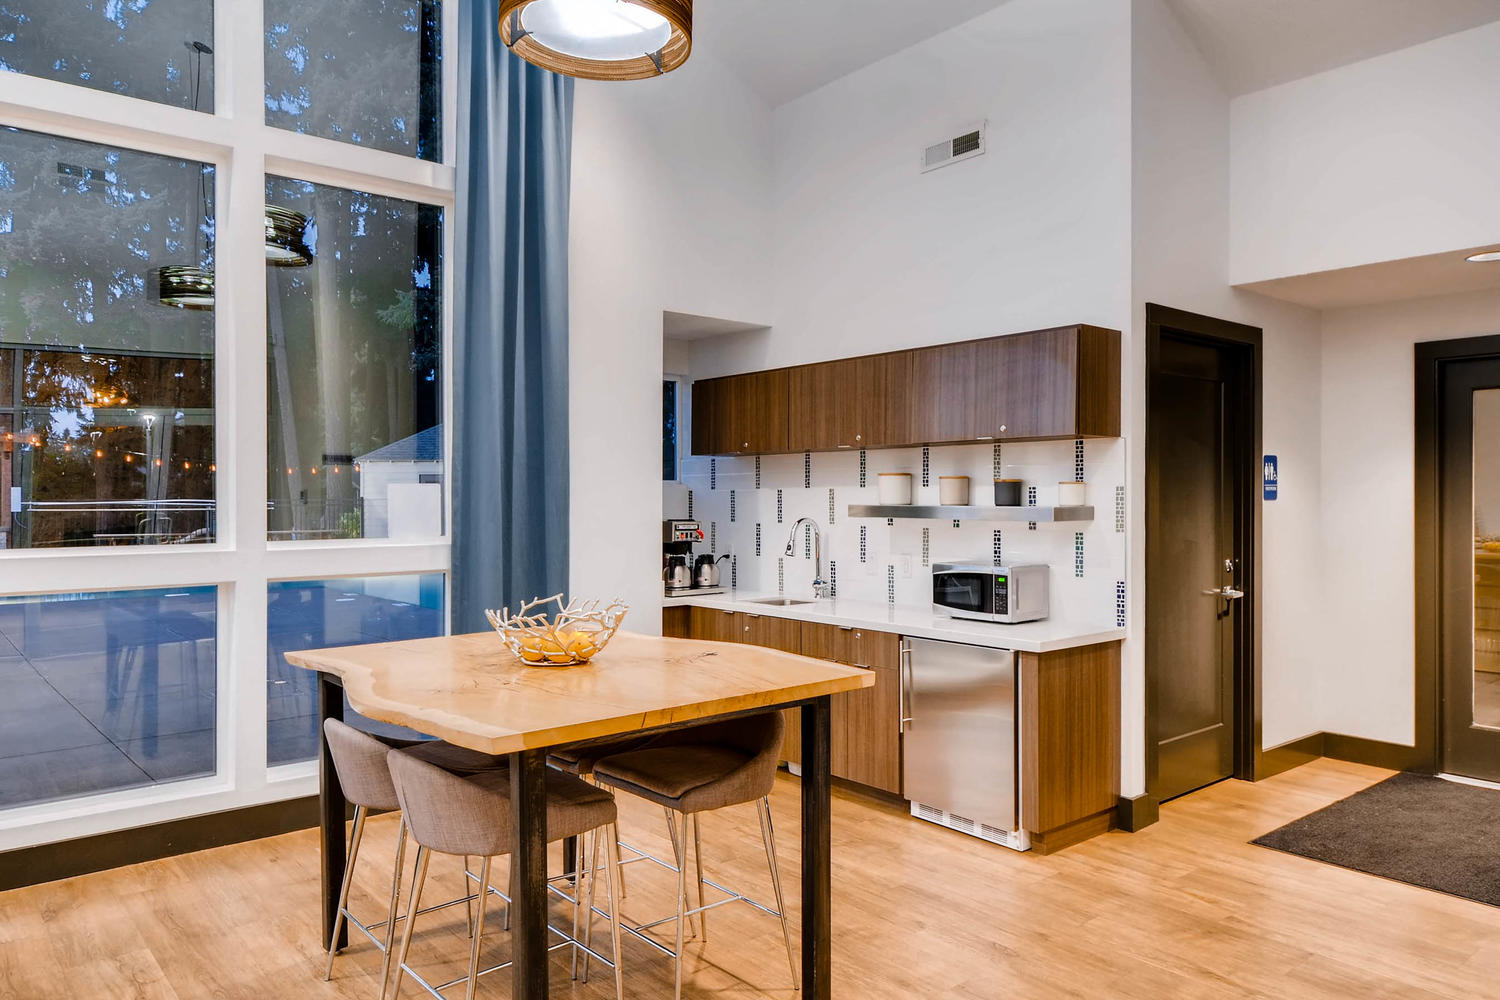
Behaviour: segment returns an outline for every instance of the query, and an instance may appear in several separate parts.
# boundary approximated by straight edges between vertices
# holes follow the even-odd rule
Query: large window
[[[437,0],[264,0],[267,20],[265,64],[266,122],[276,127],[431,160],[441,160],[441,10]]]
[[[214,76],[213,66],[214,8],[212,0],[5,0],[0,3],[0,70],[41,77],[154,102],[209,112],[213,112]]]
[[[0,485],[5,495],[0,544],[15,548],[202,542],[214,535],[213,312],[204,308],[180,308],[161,301],[161,281],[177,270],[211,275],[214,262],[214,167],[208,164],[3,127],[0,131],[0,349],[0,422],[6,426]]]
[[[0,680],[6,693],[0,701],[0,808],[165,782],[214,773],[216,739],[216,593],[211,587],[188,589],[92,593],[46,597],[0,598]]]
[[[272,539],[435,538],[443,532],[443,459],[441,413],[441,346],[442,210],[434,206],[271,176],[267,184],[267,202],[308,221],[305,231],[309,265],[272,268],[268,314],[269,380],[269,532]]]
[[[317,696],[313,675],[285,663],[284,652],[430,637],[444,634],[444,577],[439,574],[371,578],[277,582],[268,587],[267,760],[273,765],[313,759],[318,747]],[[358,715],[350,709],[346,719],[365,730],[387,735],[417,735]]]
[[[441,634],[447,629],[447,281],[455,174],[448,156],[454,5],[429,0],[0,0],[0,692],[0,851],[310,795],[316,791],[316,679],[284,662],[289,650]],[[260,27],[243,23],[249,9],[264,10]]]

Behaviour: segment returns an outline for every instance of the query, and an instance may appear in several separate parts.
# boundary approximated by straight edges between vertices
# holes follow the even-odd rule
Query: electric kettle
[[[718,588],[721,584],[721,574],[718,566],[718,562],[731,558],[727,555],[716,558],[710,554],[700,554],[696,560],[693,576],[693,587],[698,588]]]
[[[687,554],[668,554],[665,558],[663,577],[666,588],[672,590],[687,589],[692,586],[692,573],[689,567]]]

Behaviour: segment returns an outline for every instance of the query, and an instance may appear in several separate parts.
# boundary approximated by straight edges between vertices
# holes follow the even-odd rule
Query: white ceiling
[[[1482,251],[1497,250],[1500,246],[1487,245],[1455,251],[1251,283],[1237,286],[1276,298],[1318,309],[1330,309],[1495,288],[1500,288],[1500,262],[1475,263],[1465,260],[1468,255]]]
[[[1237,96],[1397,50],[1500,19],[1500,0],[1166,0],[1230,95]]]
[[[1005,0],[879,0],[714,0],[696,5],[694,13],[694,49],[722,57],[766,102],[776,107],[819,88],[847,74],[1002,5]]]

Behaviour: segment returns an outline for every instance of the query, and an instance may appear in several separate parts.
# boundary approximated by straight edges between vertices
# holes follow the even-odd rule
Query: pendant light
[[[653,78],[671,71],[686,62],[691,50],[692,0],[499,0],[499,28],[502,41],[515,54],[536,65],[556,73],[579,78],[613,81]]]
[[[267,265],[279,267],[302,267],[312,264],[313,252],[306,242],[305,235],[309,220],[305,215],[282,207],[267,205],[264,210],[265,242],[265,260]]]
[[[191,265],[164,265],[151,269],[148,274],[147,287],[148,301],[158,305],[198,311],[214,309],[214,273],[195,264]],[[192,53],[194,61],[193,110],[197,112],[201,87],[201,64],[203,56],[213,54],[213,48],[199,40],[185,43]],[[195,258],[202,259],[198,249],[203,218],[208,214],[206,175],[200,167],[200,184],[201,215],[194,225]]]

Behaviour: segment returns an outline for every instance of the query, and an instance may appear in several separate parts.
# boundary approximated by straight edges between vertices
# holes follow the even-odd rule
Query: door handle
[[[900,689],[899,694],[901,708],[900,731],[904,733],[914,721],[911,705],[912,688],[913,684],[908,678],[911,668],[912,660],[910,647],[903,643],[901,647],[898,673]]]
[[[1209,589],[1202,592],[1205,596],[1213,596],[1222,598],[1229,601],[1239,599],[1245,596],[1243,591],[1236,589],[1229,585],[1226,585],[1219,589]]]

